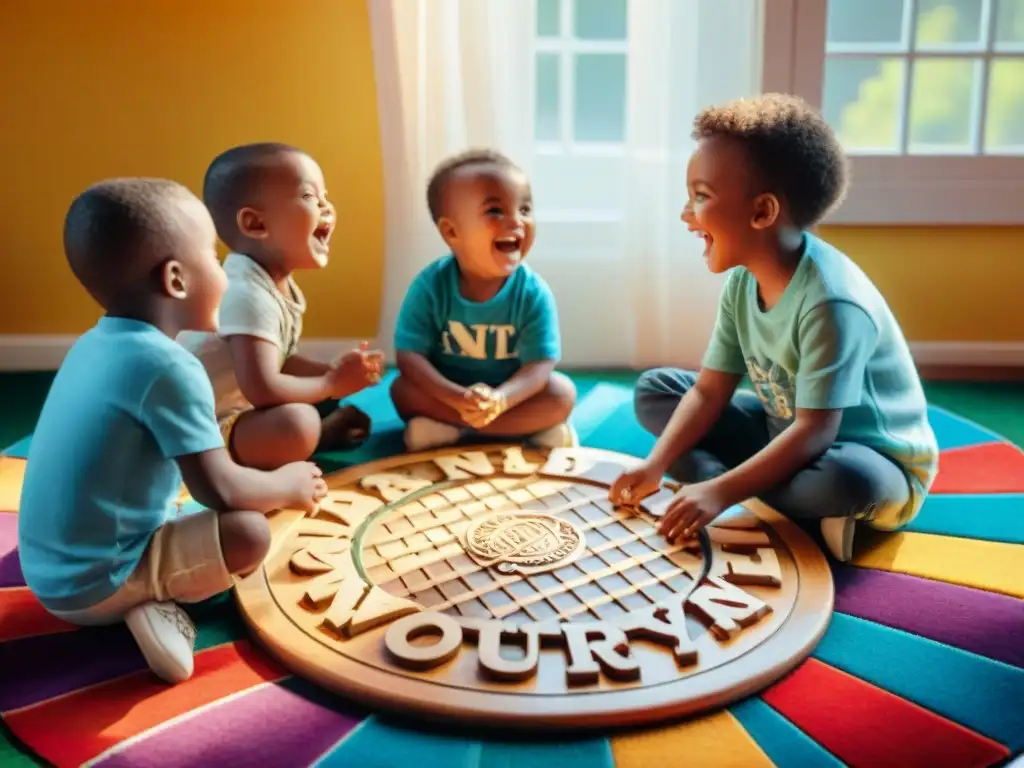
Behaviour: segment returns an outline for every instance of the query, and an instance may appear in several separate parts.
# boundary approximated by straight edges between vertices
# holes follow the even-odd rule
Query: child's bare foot
[[[346,405],[336,410],[322,420],[320,441],[316,451],[336,451],[353,449],[363,444],[369,437],[371,426],[371,419],[367,414],[354,406]]]

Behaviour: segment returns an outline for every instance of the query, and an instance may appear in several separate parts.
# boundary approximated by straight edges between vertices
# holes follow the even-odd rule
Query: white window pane
[[[903,38],[904,0],[829,0],[827,19],[827,42],[845,44],[866,43],[870,44],[885,43],[899,43]]]
[[[1024,43],[1024,0],[997,0],[996,41],[1002,43]]]
[[[536,57],[535,122],[535,139],[541,141],[555,141],[560,139],[561,132],[560,123],[560,112],[561,90],[559,66],[560,55],[553,53],[538,53]]]
[[[899,148],[899,127],[904,98],[906,60],[901,57],[826,59],[822,115],[836,131],[846,150],[895,150]]]
[[[981,43],[984,37],[982,27],[982,0],[918,0],[918,11],[916,27],[916,40],[918,48],[932,48],[950,44]]]
[[[627,36],[627,13],[626,0],[574,0],[574,36],[579,39],[598,40],[625,40]]]
[[[561,4],[562,0],[536,0],[537,4],[536,9],[537,35],[540,37],[557,37],[560,33],[560,24]]]
[[[913,65],[912,88],[909,117],[909,152],[932,152],[944,150],[959,153],[972,151],[973,106],[979,84],[980,59],[943,59],[917,59]]]
[[[574,136],[576,141],[605,142],[624,142],[625,125],[626,54],[578,54],[575,58]]]
[[[985,143],[987,152],[1011,149],[1018,154],[1024,147],[1024,57],[1007,57],[993,60],[990,66],[986,120]]]

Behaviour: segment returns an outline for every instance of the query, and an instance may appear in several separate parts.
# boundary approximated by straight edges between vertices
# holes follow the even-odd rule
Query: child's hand
[[[286,465],[277,470],[282,476],[294,507],[310,513],[315,510],[320,500],[324,498],[327,492],[327,486],[322,476],[322,470],[316,465],[310,462],[296,462]]]
[[[664,516],[658,526],[658,531],[670,541],[674,541],[679,538],[689,538],[720,515],[727,507],[713,480],[683,486],[669,504]]]
[[[504,412],[508,405],[503,393],[484,384],[479,383],[467,389],[462,403],[459,408],[460,415],[467,424],[475,429],[479,429],[490,423]]]
[[[662,474],[644,462],[634,468],[624,473],[617,478],[612,485],[609,492],[609,499],[613,504],[631,507],[637,506],[641,500],[658,490],[661,485]]]
[[[327,375],[332,395],[340,398],[357,392],[369,386],[380,382],[383,368],[383,352],[376,350],[371,351],[366,349],[365,341],[360,349],[350,351],[339,358]]]

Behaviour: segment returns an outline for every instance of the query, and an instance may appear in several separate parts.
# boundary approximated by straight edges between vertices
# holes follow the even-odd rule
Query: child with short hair
[[[125,621],[153,672],[172,683],[192,675],[195,628],[177,604],[201,601],[233,587],[232,575],[246,575],[260,566],[270,547],[270,528],[263,514],[284,507],[311,510],[327,491],[320,471],[313,463],[295,462],[269,473],[240,467],[228,455],[214,415],[213,390],[200,362],[172,339],[183,330],[213,331],[226,280],[216,254],[214,225],[204,205],[187,188],[166,179],[112,179],[89,187],[73,201],[65,218],[64,249],[73,273],[106,314],[72,346],[53,381],[33,435],[21,497],[18,527],[20,560],[27,585],[50,613],[80,626]],[[182,480],[204,511],[175,517]]]
[[[902,331],[880,292],[851,259],[809,231],[843,198],[847,183],[847,161],[835,134],[817,112],[796,97],[772,94],[707,108],[695,119],[694,136],[698,143],[686,173],[689,198],[681,218],[704,241],[707,265],[714,274],[728,271],[712,338],[699,373],[663,368],[643,373],[635,389],[635,412],[640,423],[659,438],[643,465],[617,479],[610,492],[615,503],[634,503],[657,487],[664,473],[685,482],[661,521],[661,531],[671,538],[692,535],[731,506],[756,495],[790,519],[819,521],[824,541],[837,560],[851,560],[855,520],[883,530],[901,527],[917,514],[937,472],[938,451],[919,377]],[[757,394],[735,392],[745,372]]]
[[[496,437],[525,437],[537,445],[550,447],[576,445],[576,437],[568,422],[577,395],[570,379],[555,371],[561,352],[557,309],[551,290],[541,276],[524,263],[536,237],[530,186],[525,174],[505,156],[489,150],[470,150],[440,163],[427,186],[428,210],[451,253],[431,263],[413,280],[400,310],[395,333],[396,360],[400,375],[392,384],[391,395],[398,412],[406,422],[405,443],[410,452],[455,443],[468,433]]]
[[[352,405],[336,409],[323,420],[316,406],[331,399],[343,399],[380,380],[383,356],[379,351],[352,350],[330,366],[297,354],[306,302],[292,274],[299,269],[321,269],[327,265],[330,241],[335,225],[335,209],[328,200],[323,171],[307,153],[282,143],[258,143],[233,147],[214,158],[205,175],[203,195],[220,237],[230,250],[224,262],[229,284],[220,309],[218,333],[186,333],[178,340],[201,359],[215,387],[218,420],[231,454],[244,465],[267,469],[310,457],[316,450],[339,450],[354,447],[369,437],[370,418]]]

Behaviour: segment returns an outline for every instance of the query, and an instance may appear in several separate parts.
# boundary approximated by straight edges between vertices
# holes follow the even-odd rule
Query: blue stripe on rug
[[[532,735],[528,738],[539,739],[533,742],[508,742],[486,741],[482,743],[482,753],[478,768],[522,768],[526,766],[551,766],[559,768],[614,768],[614,760],[609,741],[605,738],[550,740],[539,740],[543,737]]]
[[[928,406],[928,413],[929,421],[936,435],[937,441],[941,450],[946,450],[994,442],[1002,442],[1003,438],[988,430],[976,424],[936,406]]]
[[[16,458],[27,459],[31,443],[31,435],[23,438],[15,443],[0,451],[0,454]]]
[[[615,451],[642,458],[647,456],[654,444],[655,438],[640,426],[633,415],[633,405],[631,399],[608,414],[604,421],[588,437],[584,444],[589,447]]]
[[[363,768],[394,768],[399,765],[414,768],[479,768],[481,755],[481,744],[477,740],[409,725],[390,725],[377,716],[371,716],[313,764],[319,768],[349,768],[354,765]]]
[[[943,495],[935,494],[927,498],[918,514],[904,529],[908,531],[1009,543],[1024,544],[1024,494],[983,495],[979,494],[959,494]]]
[[[904,632],[844,614],[835,614],[828,629],[812,655],[818,659],[928,709],[1005,745],[1014,751],[1024,748],[1024,671],[1005,664]]]
[[[625,387],[603,383],[599,383],[585,392],[581,392],[571,417],[570,422],[577,432],[581,443],[586,443],[592,434],[602,426],[608,419],[610,414],[615,413],[623,404],[632,401],[632,391]]]
[[[732,705],[729,709],[758,745],[778,768],[843,768],[844,764],[831,753],[808,736],[788,719],[761,699],[755,696]]]

